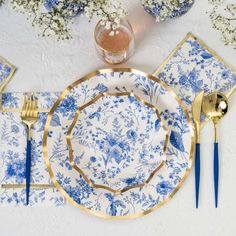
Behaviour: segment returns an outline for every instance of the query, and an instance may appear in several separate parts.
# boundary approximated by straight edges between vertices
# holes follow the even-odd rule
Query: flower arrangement
[[[180,16],[184,14],[190,9],[194,2],[194,0],[141,0],[141,2],[145,10],[153,16],[155,17],[157,22],[160,22],[170,18],[174,18]]]
[[[41,30],[40,36],[47,36],[56,35],[58,40],[71,38],[71,29],[70,27],[74,20],[74,18],[80,14],[85,15],[90,20],[95,16],[101,19],[101,23],[104,24],[105,28],[110,29],[113,31],[119,27],[121,19],[127,15],[127,12],[122,0],[11,0],[11,2],[13,9],[19,12],[28,14],[30,16],[27,18],[32,20],[32,26],[38,26]],[[155,17],[157,21],[162,21],[168,18],[172,18],[183,15],[185,13],[190,9],[194,2],[194,0],[140,0],[145,10],[147,11]],[[0,6],[4,1],[5,0],[0,0]]]
[[[11,0],[11,2],[13,9],[19,12],[29,14],[29,19],[32,19],[32,25],[41,28],[41,36],[47,36],[56,35],[58,39],[67,39],[71,38],[71,32],[70,26],[73,22],[74,18],[80,14],[80,13],[86,16],[90,20],[95,16],[101,19],[107,29],[108,28],[114,30],[119,26],[120,20],[122,18],[127,14],[126,10],[121,0]],[[3,1],[4,0],[0,0],[0,6]]]
[[[209,15],[212,23],[213,28],[217,30],[220,34],[223,41],[224,41],[225,45],[233,45],[235,48],[236,44],[236,4],[234,3],[228,3],[227,4],[225,0],[208,0],[209,2],[213,7],[213,8]]]

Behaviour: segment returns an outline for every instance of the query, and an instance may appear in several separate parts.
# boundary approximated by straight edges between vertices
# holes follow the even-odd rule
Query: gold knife
[[[201,92],[197,94],[192,104],[192,114],[195,127],[196,144],[195,155],[195,185],[196,203],[196,208],[198,208],[199,196],[200,175],[200,134],[201,116],[201,109],[204,95],[204,91],[201,91]]]

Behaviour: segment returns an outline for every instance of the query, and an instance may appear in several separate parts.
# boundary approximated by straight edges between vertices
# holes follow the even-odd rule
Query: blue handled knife
[[[197,94],[192,104],[192,114],[195,127],[196,142],[195,157],[195,188],[196,204],[196,208],[198,208],[199,199],[199,195],[200,177],[200,167],[201,163],[200,156],[200,133],[201,115],[201,109],[204,95],[204,91],[201,91],[201,92]]]

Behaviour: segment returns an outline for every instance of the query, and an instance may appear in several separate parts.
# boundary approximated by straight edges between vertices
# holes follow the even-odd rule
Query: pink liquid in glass
[[[117,29],[113,32],[112,31],[112,30],[105,29],[104,26],[98,24],[97,28],[95,31],[95,35],[97,46],[98,51],[105,61],[111,64],[118,64],[123,62],[128,59],[128,58],[131,54],[133,52],[134,46],[134,38],[132,30],[127,22],[127,25],[122,25]]]

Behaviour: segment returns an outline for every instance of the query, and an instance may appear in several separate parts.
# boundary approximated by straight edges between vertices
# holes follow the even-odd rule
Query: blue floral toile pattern
[[[220,91],[225,93],[233,87],[236,83],[236,74],[228,68],[214,55],[209,51],[207,47],[193,36],[194,35],[189,34],[189,36],[183,44],[178,47],[173,55],[158,71],[156,75],[158,77],[170,86],[180,98],[184,101],[190,112],[191,112],[191,105],[193,100],[197,93],[203,90],[207,93],[214,91]]]
[[[105,217],[109,216],[130,217],[147,212],[151,211],[159,206],[163,201],[167,202],[186,176],[192,164],[191,153],[193,143],[192,140],[192,129],[191,125],[187,119],[186,114],[172,93],[169,93],[163,85],[157,82],[135,72],[125,72],[108,72],[100,73],[91,78],[76,85],[59,104],[52,116],[52,120],[59,120],[60,126],[55,126],[52,121],[48,131],[48,138],[46,146],[47,150],[47,157],[50,163],[50,168],[62,192],[81,209],[100,216]],[[98,94],[105,91],[111,93],[132,92],[140,98],[158,108],[162,122],[170,134],[170,138],[167,144],[166,160],[163,167],[157,172],[148,184],[141,188],[135,188],[124,193],[120,194],[114,194],[106,190],[92,188],[75,169],[71,167],[69,159],[69,153],[66,140],[66,134],[72,122],[78,108],[95,98]],[[122,161],[127,151],[135,145],[134,140],[138,141],[139,136],[138,132],[151,136],[150,128],[156,130],[160,129],[160,122],[153,122],[150,126],[146,125],[143,128],[148,127],[148,131],[142,130],[137,131],[131,119],[122,119],[122,126],[119,114],[110,117],[118,108],[116,104],[120,102],[120,99],[125,108],[131,106],[139,106],[133,99],[120,97],[115,99],[105,98],[99,104],[84,111],[74,130],[73,137],[74,145],[81,145],[83,149],[89,146],[91,153],[87,153],[78,148],[74,148],[73,152],[74,160],[80,167],[82,162],[85,157],[87,162],[84,167],[92,169],[97,168],[97,178],[103,178],[104,171],[100,171],[98,164],[104,165],[107,159],[102,160],[98,154],[101,146],[103,153],[107,153],[106,158],[110,155],[112,162],[119,165]],[[64,108],[65,101],[78,97],[70,108]],[[145,117],[142,121],[142,115],[138,113],[139,108],[134,108],[140,116],[138,121],[149,123],[149,118]],[[131,178],[125,178],[125,184],[130,184],[137,180],[131,176]],[[114,137],[120,128],[120,138],[114,138]],[[99,128],[105,129],[105,125],[109,131],[103,133]],[[154,148],[153,152],[159,152],[159,148]],[[109,127],[115,127],[115,130],[109,130]],[[79,124],[83,122],[83,129]],[[112,109],[112,113],[106,112]],[[129,163],[129,157],[125,163]],[[141,140],[140,145],[145,143]],[[96,146],[94,153],[93,146]]]
[[[71,140],[74,153],[74,162],[84,173],[89,178],[91,182],[112,188],[112,189],[119,190],[136,185],[144,184],[146,180],[148,180],[150,176],[164,161],[164,146],[167,140],[167,132],[162,125],[157,111],[138,100],[133,96],[109,96],[109,95],[99,99],[91,105],[82,110],[72,130]]]
[[[0,176],[0,180],[1,184],[25,184],[25,167],[26,145],[26,132],[25,125],[21,122],[20,113],[14,112],[1,112],[0,127],[0,141],[1,145],[0,156],[0,165],[1,169]],[[38,120],[33,129],[32,152],[32,158],[31,181],[32,184],[52,184],[42,156],[42,138],[47,114],[40,112]],[[31,188],[30,193],[30,205],[55,205],[57,206],[65,204],[65,200],[60,194],[57,189],[35,188]],[[25,205],[25,189],[8,189],[0,188],[0,205]],[[23,94],[19,93],[2,93],[2,105],[3,109],[17,108],[22,107]],[[58,97],[58,93],[40,93],[36,95],[39,99],[39,107],[49,109]],[[55,125],[59,124],[54,120]]]
[[[7,82],[12,76],[15,70],[15,67],[9,63],[4,59],[0,57],[0,88],[4,83],[8,83]]]

